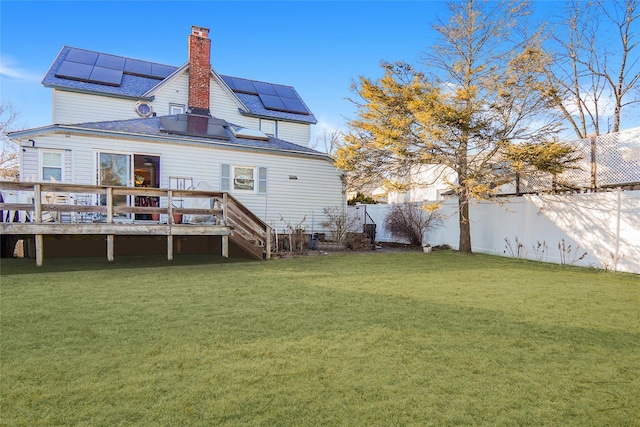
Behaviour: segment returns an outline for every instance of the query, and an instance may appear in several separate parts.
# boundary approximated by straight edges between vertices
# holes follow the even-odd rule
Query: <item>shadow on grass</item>
[[[107,261],[105,257],[65,258],[53,258],[45,260],[42,267],[36,267],[34,259],[22,258],[0,258],[0,275],[6,275],[82,271],[94,271],[126,269],[199,265],[231,264],[244,263],[255,263],[256,261],[238,258],[226,258],[214,255],[176,255],[172,261],[167,260],[166,256],[144,255],[146,256],[119,256],[112,262]]]
[[[560,325],[563,319],[557,319],[559,325],[520,321],[495,310],[440,303],[413,300],[409,297],[386,295],[375,295],[349,290],[328,289],[310,284],[289,285],[280,283],[276,299],[272,298],[276,291],[272,289],[266,293],[254,290],[249,294],[240,295],[244,307],[234,306],[232,312],[220,306],[213,331],[217,333],[221,332],[248,342],[265,339],[299,339],[307,335],[344,333],[360,331],[373,327],[384,328],[394,331],[420,331],[437,336],[444,331],[447,335],[460,336],[470,334],[480,340],[467,343],[471,347],[482,347],[495,340],[525,343],[528,339],[538,343],[565,342],[580,346],[598,346],[618,350],[640,351],[640,332],[617,330],[606,331],[584,327]],[[292,325],[287,328],[278,327],[279,324]]]

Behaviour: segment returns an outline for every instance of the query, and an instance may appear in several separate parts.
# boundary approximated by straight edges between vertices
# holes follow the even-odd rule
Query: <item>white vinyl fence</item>
[[[553,195],[531,195],[501,199],[501,203],[485,201],[474,203],[470,209],[472,247],[474,252],[517,257],[555,263],[596,267],[640,274],[640,191],[615,191],[608,192]],[[457,250],[459,241],[459,232],[457,208],[457,200],[449,200],[444,203],[440,211],[445,217],[443,225],[428,233],[427,240],[432,246],[446,244]],[[366,211],[376,224],[377,240],[383,242],[393,241],[384,228],[384,218],[390,205],[366,205]],[[357,210],[365,209],[361,204]]]

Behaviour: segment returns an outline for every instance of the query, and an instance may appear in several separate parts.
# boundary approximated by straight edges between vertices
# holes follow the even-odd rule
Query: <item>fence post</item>
[[[618,187],[617,192],[617,205],[616,228],[616,237],[614,262],[614,271],[617,271],[617,266],[619,258],[620,235],[621,219],[621,201],[622,189]]]
[[[597,144],[597,136],[594,135],[590,137],[591,153],[591,191],[594,192],[596,191],[596,175],[597,169],[596,164],[597,158],[596,154]]]

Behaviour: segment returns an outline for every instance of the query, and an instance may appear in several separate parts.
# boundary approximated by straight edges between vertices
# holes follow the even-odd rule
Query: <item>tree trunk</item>
[[[466,253],[472,253],[471,240],[470,228],[469,213],[469,209],[468,196],[464,191],[459,194],[459,230],[460,228],[459,237],[459,251]]]

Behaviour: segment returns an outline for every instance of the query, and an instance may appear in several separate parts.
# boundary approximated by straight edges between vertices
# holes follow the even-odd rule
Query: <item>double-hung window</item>
[[[221,191],[244,192],[251,192],[261,194],[267,193],[267,167],[244,166],[223,164],[221,167]]]
[[[42,150],[40,160],[41,169],[40,170],[42,181],[48,181],[52,180],[59,181],[63,181],[64,177],[64,151]]]

